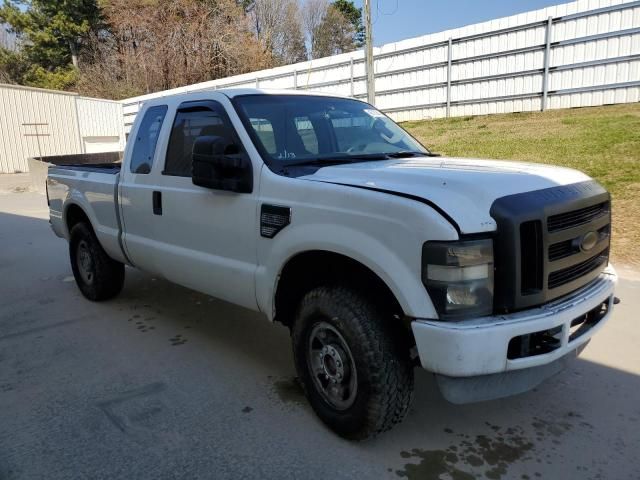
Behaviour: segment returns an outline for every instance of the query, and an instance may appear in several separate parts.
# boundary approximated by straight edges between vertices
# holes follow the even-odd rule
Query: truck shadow
[[[129,311],[135,327],[144,333],[158,324],[160,317],[165,321],[163,326],[176,332],[167,339],[168,345],[175,347],[185,345],[197,338],[201,341],[205,341],[213,351],[232,351],[250,361],[272,370],[275,376],[282,372],[283,364],[291,361],[288,329],[281,325],[268,322],[264,316],[260,314],[171,283],[165,280],[127,267],[126,272],[127,277],[123,292],[112,303]],[[287,374],[292,374],[291,368],[286,370]]]

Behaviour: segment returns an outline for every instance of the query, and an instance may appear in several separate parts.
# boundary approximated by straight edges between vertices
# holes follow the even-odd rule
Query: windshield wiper
[[[381,160],[387,160],[393,158],[408,158],[416,156],[424,156],[433,157],[441,155],[429,152],[413,151],[398,151],[400,152],[376,153],[350,154],[337,156],[319,157],[299,161],[293,160],[284,164],[283,167],[285,168],[293,166],[325,166],[341,164]]]
[[[353,163],[374,160],[385,160],[389,158],[387,154],[379,153],[375,153],[373,154],[347,155],[339,156],[315,158],[304,160],[288,162],[282,166],[288,167],[295,166],[333,165],[344,163]]]
[[[430,152],[412,151],[400,151],[398,152],[386,153],[387,157],[392,158],[408,158],[418,156],[426,156],[430,157],[441,156],[438,154]]]

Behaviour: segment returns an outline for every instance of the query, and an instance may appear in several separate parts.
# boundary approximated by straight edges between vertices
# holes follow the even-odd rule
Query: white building
[[[28,172],[27,158],[32,157],[67,154],[119,151],[124,149],[125,138],[123,124],[122,106],[120,102],[82,97],[75,93],[40,89],[20,86],[0,84],[0,173]]]

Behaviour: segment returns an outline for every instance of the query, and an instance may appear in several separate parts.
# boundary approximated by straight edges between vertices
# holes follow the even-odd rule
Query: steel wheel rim
[[[322,321],[313,326],[310,333],[307,346],[307,365],[317,391],[330,406],[338,410],[345,410],[352,406],[357,396],[357,372],[353,356],[347,343],[337,329],[327,322]]]
[[[85,284],[92,284],[94,277],[93,265],[93,261],[90,253],[88,244],[85,240],[81,240],[78,245],[76,253],[76,262],[79,274]]]

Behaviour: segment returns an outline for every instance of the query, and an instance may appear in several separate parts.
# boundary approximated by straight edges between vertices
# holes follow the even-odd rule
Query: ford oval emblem
[[[594,248],[598,241],[599,237],[598,232],[591,231],[586,233],[581,237],[579,246],[582,251],[585,252],[589,251]]]

